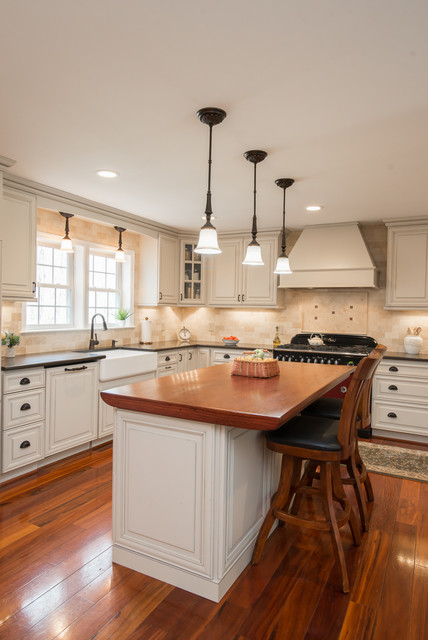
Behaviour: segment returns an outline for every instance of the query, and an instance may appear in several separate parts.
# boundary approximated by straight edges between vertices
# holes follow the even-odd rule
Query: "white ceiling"
[[[273,180],[290,176],[297,181],[287,192],[287,227],[347,221],[374,221],[389,217],[428,215],[427,198],[428,104],[428,0],[180,0],[0,0],[0,154],[17,161],[10,173],[180,228],[196,229],[201,225],[206,193],[209,128],[195,116],[199,108],[212,105],[227,110],[227,119],[213,129],[212,193],[217,230],[250,229],[253,203],[253,166],[243,158],[243,152],[254,148],[268,151],[268,157],[257,168],[257,209],[259,229],[282,226],[282,193]],[[117,169],[121,176],[108,182],[94,173],[101,168]],[[324,205],[321,213],[307,213],[304,206],[315,203]]]

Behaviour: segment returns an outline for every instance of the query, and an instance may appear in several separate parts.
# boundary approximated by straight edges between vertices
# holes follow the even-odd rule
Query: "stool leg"
[[[366,532],[368,531],[368,515],[366,505],[365,497],[363,492],[362,485],[360,479],[360,474],[356,464],[355,458],[353,453],[347,461],[347,467],[349,475],[353,482],[352,482],[356,496],[359,510],[362,530]]]
[[[373,490],[370,478],[366,468],[362,459],[361,458],[360,453],[358,449],[358,440],[356,441],[355,456],[356,465],[361,475],[364,474],[364,485],[367,497],[367,502],[374,502],[374,497]]]
[[[253,566],[258,563],[262,554],[266,540],[275,521],[274,511],[281,509],[287,500],[295,473],[296,465],[296,459],[292,456],[283,454],[281,468],[281,473],[278,488],[274,496],[269,509],[264,520],[255,543],[252,559]]]
[[[297,485],[311,487],[318,464],[316,461],[308,460],[306,463],[304,472],[300,480],[298,478],[296,483]],[[303,496],[301,493],[297,493],[294,498],[294,500],[290,510],[291,514],[295,515],[298,513]]]
[[[358,547],[361,543],[360,527],[356,516],[345,493],[339,465],[333,464],[332,468],[334,496],[336,496],[344,511],[349,510],[349,523],[354,543]]]
[[[333,498],[332,471],[332,463],[328,462],[321,462],[320,467],[321,495],[325,518],[330,523],[330,533],[335,559],[341,571],[342,579],[342,590],[345,594],[349,592],[349,583],[342,541],[337,523]]]

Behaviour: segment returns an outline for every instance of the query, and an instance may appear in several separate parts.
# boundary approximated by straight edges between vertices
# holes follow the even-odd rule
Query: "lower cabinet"
[[[46,370],[46,428],[45,447],[46,455],[50,455],[90,441],[97,437],[97,421],[98,405],[97,401],[98,367],[97,363],[88,363],[83,365],[74,365],[50,368]]]
[[[415,441],[428,442],[428,362],[391,359],[385,359],[379,365],[373,382],[372,403],[372,427],[374,435],[382,435],[388,437]]]
[[[214,365],[224,364],[232,361],[243,353],[245,351],[235,349],[231,350],[223,349],[212,349],[211,360],[211,364]]]

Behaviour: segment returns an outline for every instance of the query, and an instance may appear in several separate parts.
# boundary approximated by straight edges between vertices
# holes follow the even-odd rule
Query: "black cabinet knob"
[[[388,389],[394,391],[398,390],[398,387],[395,385],[389,385]]]
[[[25,403],[21,405],[20,409],[21,411],[25,411],[31,409],[31,405],[29,403]]]
[[[387,417],[392,418],[397,418],[397,415],[393,412],[389,412],[387,415]]]
[[[30,441],[26,440],[24,441],[20,444],[20,448],[24,449],[30,447],[31,445]]]
[[[26,385],[30,384],[30,379],[27,377],[23,377],[25,378],[22,378],[19,384],[22,385]]]
[[[170,361],[170,357],[168,356],[167,356],[164,358],[166,359],[164,360],[169,362]]]
[[[224,354],[223,358],[226,359],[230,359],[230,354]]]
[[[391,366],[390,368],[389,366],[389,371],[393,372],[397,372],[398,370],[399,369],[395,366]]]

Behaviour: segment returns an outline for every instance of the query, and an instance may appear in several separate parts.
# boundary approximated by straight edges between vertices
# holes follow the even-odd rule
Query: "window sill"
[[[67,333],[86,332],[91,331],[91,327],[75,328],[69,328],[35,329],[26,329],[20,331],[20,335],[40,334],[53,333]],[[136,329],[136,326],[121,326],[115,325],[108,327],[108,331],[119,331],[131,329]],[[97,332],[104,332],[100,327],[96,327],[93,329]]]

